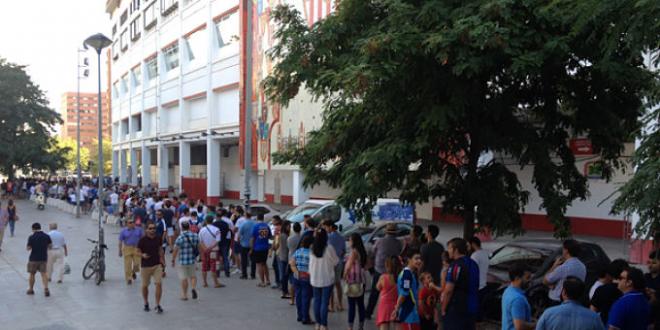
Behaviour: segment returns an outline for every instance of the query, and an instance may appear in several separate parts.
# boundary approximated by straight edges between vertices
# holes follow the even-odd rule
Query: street
[[[38,211],[32,202],[18,200],[17,207],[20,221],[16,223],[16,236],[11,238],[7,229],[0,257],[0,319],[2,329],[43,329],[54,330],[77,329],[118,329],[122,328],[141,329],[200,329],[204,328],[233,329],[313,329],[296,322],[295,308],[281,299],[279,290],[256,288],[256,281],[241,281],[236,274],[228,280],[223,276],[220,281],[228,286],[220,289],[201,288],[201,280],[198,288],[199,300],[181,301],[178,276],[169,266],[167,276],[163,281],[163,315],[142,311],[143,306],[139,281],[128,287],[123,278],[123,264],[117,253],[118,226],[106,225],[106,242],[109,248],[106,257],[107,269],[105,282],[97,287],[92,280],[86,281],[82,279],[81,272],[93,246],[86,239],[97,239],[97,224],[88,217],[78,219],[53,207],[46,207],[46,211]],[[45,297],[38,277],[34,296],[26,295],[28,273],[26,269],[28,254],[25,248],[31,225],[35,221],[40,222],[45,229],[51,221],[58,221],[60,231],[66,236],[70,254],[68,260],[71,267],[71,275],[65,275],[63,284],[50,283],[51,297]],[[347,320],[347,312],[329,314],[329,327],[333,329],[345,328]],[[153,285],[150,289],[150,302],[153,308]],[[365,329],[375,329],[374,324],[368,322]],[[169,264],[170,253],[166,255]]]

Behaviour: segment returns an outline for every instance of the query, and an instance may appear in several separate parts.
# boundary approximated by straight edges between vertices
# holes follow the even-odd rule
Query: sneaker
[[[50,295],[49,289],[45,289],[44,291],[44,295],[47,297],[51,296]]]
[[[162,314],[163,312],[163,310],[161,306],[159,305],[157,305],[155,309],[158,314]]]
[[[231,273],[234,274],[238,274],[242,271],[240,269],[236,269]]]
[[[149,304],[145,304],[144,306],[144,310],[145,312],[149,312],[150,310]]]
[[[198,296],[197,293],[195,289],[192,289],[192,299],[197,299]]]

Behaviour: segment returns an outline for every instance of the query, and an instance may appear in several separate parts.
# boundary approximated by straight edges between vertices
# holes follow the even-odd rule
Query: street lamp
[[[103,159],[102,120],[101,78],[101,53],[102,49],[112,44],[111,40],[102,34],[98,33],[87,38],[83,43],[97,51],[98,78],[98,147],[98,192],[97,194],[99,219],[98,217],[99,235],[98,243],[99,259],[98,271],[99,280],[97,284],[104,280],[104,275],[105,267],[103,255],[104,238],[102,218],[103,214],[103,207],[102,196],[104,179],[103,168]]]
[[[80,62],[80,53],[86,52],[88,48],[84,43],[83,45],[83,49],[77,49],[77,90],[76,103],[77,125],[76,137],[77,144],[76,148],[77,150],[77,172],[76,195],[76,218],[80,218],[80,189],[82,176],[81,173],[80,146],[81,148],[80,127],[80,79],[89,77],[89,69],[87,69],[89,65],[88,59],[89,58],[85,57],[82,64]],[[81,69],[85,69],[83,71],[82,78],[81,76]]]
[[[246,91],[245,96],[245,106],[244,121],[245,125],[244,132],[244,161],[245,179],[244,183],[245,211],[249,211],[251,192],[250,190],[252,154],[252,83],[253,67],[252,50],[253,46],[252,33],[253,28],[252,24],[253,6],[253,0],[244,0],[245,8],[247,13],[246,28],[246,66],[245,87]]]

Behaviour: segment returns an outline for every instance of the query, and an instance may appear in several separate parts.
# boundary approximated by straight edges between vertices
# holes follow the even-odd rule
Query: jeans
[[[368,305],[366,309],[366,315],[371,318],[371,317],[378,302],[379,296],[379,292],[376,287],[377,284],[381,275],[381,274],[374,270],[371,291],[369,297]]]
[[[280,283],[280,279],[281,279],[279,267],[279,258],[276,256],[273,257],[272,265],[275,279],[275,282],[279,287]]]
[[[349,327],[353,326],[355,318],[356,306],[358,312],[360,328],[361,330],[364,323],[365,318],[365,314],[364,295],[353,298],[348,296],[348,303],[349,307],[348,314],[348,319]]]
[[[280,272],[280,282],[283,295],[289,295],[288,289],[290,272],[289,269],[288,263],[285,261],[281,261],[278,257],[279,264],[278,264]]]
[[[312,289],[311,285],[309,281],[302,281],[295,279],[295,295],[297,311],[297,320],[301,322],[310,322],[310,307],[312,296]]]
[[[14,236],[15,226],[15,220],[10,220],[8,221],[10,229],[10,233],[12,237]]]
[[[248,247],[242,246],[240,251],[241,257],[241,267],[242,275],[243,277],[247,277],[247,267],[249,263],[250,265],[250,275],[253,279],[256,275],[256,264],[250,260],[249,254],[250,248]]]
[[[229,251],[230,247],[229,244],[220,244],[219,246],[219,250],[221,257],[222,255],[223,263],[223,267],[226,277],[230,277],[230,268]],[[220,270],[218,268],[218,276]]]
[[[327,327],[328,321],[328,310],[330,298],[334,284],[326,287],[313,287],[314,305],[314,313],[316,321],[318,325]]]

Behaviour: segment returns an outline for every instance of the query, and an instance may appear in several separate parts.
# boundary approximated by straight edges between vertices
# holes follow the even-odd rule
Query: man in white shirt
[[[479,271],[479,290],[478,294],[479,298],[479,301],[483,301],[486,292],[486,283],[489,266],[489,254],[481,248],[481,243],[480,239],[475,236],[469,239],[470,251],[472,251],[471,258],[478,265]],[[480,303],[480,309],[478,317],[479,322],[482,318],[483,314],[483,308]]]
[[[52,246],[48,251],[47,268],[48,278],[51,279],[54,271],[57,271],[57,283],[62,283],[64,272],[64,258],[69,255],[65,239],[63,234],[57,230],[58,226],[57,223],[51,223],[49,226],[50,231],[48,233],[52,242]]]
[[[187,222],[190,224],[192,224],[192,220],[190,216],[190,212],[189,209],[186,208],[183,213],[181,217],[179,219],[177,225],[178,223],[178,228],[179,232],[182,232],[183,231],[182,227],[182,223]]]
[[[113,191],[110,195],[110,203],[113,211],[113,215],[114,215],[118,212],[119,196],[116,192],[117,191]]]
[[[202,273],[203,287],[208,287],[207,276],[207,272],[211,272],[211,275],[214,282],[214,288],[225,287],[219,282],[217,272],[218,248],[218,244],[221,239],[221,234],[218,228],[212,225],[213,219],[214,218],[210,217],[205,220],[205,226],[199,230],[199,237],[202,248],[201,254],[202,264]]]

